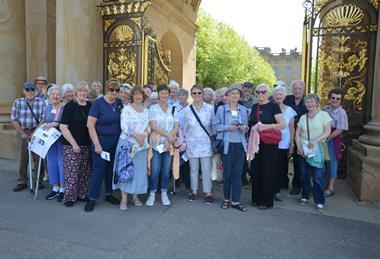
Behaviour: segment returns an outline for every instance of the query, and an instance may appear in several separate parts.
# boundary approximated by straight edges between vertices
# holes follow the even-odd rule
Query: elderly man
[[[18,192],[26,188],[27,187],[27,183],[28,147],[28,143],[35,129],[38,125],[42,118],[43,112],[45,108],[45,102],[40,98],[36,97],[36,85],[32,82],[26,82],[23,86],[23,91],[24,97],[15,100],[12,107],[11,118],[11,123],[15,128],[17,132],[17,139],[20,149],[19,176],[17,184],[13,191]],[[34,169],[34,176],[37,176],[38,166],[38,156],[33,153]],[[43,186],[42,183],[39,183],[38,188],[42,190]]]
[[[34,81],[36,88],[36,97],[43,99],[45,101],[47,100],[46,93],[44,93],[44,91],[46,92],[47,80],[46,78],[42,76],[38,76]]]
[[[253,105],[257,103],[257,101],[256,97],[253,96],[253,84],[250,82],[246,82],[242,84],[242,89],[243,95],[241,99],[242,103],[243,106],[249,110],[249,114],[251,110]]]
[[[296,112],[295,121],[294,123],[296,126],[301,116],[308,112],[303,100],[305,93],[305,85],[303,81],[299,80],[294,80],[291,85],[293,94],[286,96],[285,101],[284,99],[284,104],[289,106],[293,108]],[[292,182],[292,188],[289,194],[295,195],[299,194],[301,189],[301,183],[299,167],[299,156],[296,152],[293,154],[293,158],[294,176]],[[293,150],[297,150],[296,146]],[[289,186],[281,186],[287,188]],[[294,143],[290,143],[293,145]]]

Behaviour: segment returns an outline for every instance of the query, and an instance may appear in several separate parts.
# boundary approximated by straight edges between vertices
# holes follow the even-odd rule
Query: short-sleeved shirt
[[[24,96],[23,98],[19,98],[14,101],[12,108],[11,116],[11,120],[18,122],[23,130],[28,129],[32,130],[37,127],[39,122],[41,121],[44,116],[43,114],[45,109],[45,102],[41,98],[35,97],[29,105],[33,111],[32,113],[27,103],[27,100]],[[33,113],[36,117],[36,119],[33,115]]]
[[[301,136],[302,140],[307,141],[308,139],[307,125],[306,118],[307,120],[307,117],[309,121],[309,126],[310,140],[312,140],[321,135],[324,133],[324,128],[331,120],[329,114],[323,111],[319,111],[313,118],[309,118],[306,114],[301,117],[298,123],[298,127],[302,128],[302,132]]]
[[[343,130],[348,130],[349,126],[348,125],[348,120],[347,115],[344,109],[340,106],[340,107],[336,109],[332,109],[329,105],[322,108],[323,111],[327,112],[332,119],[331,123],[331,127],[336,129]]]
[[[92,104],[91,108],[89,112],[89,116],[97,119],[95,126],[96,132],[101,146],[104,148],[116,147],[119,137],[121,132],[120,121],[121,110],[123,106],[122,102],[118,98],[112,103],[107,102],[104,97],[98,97]]]
[[[285,106],[285,109],[283,113],[282,112],[285,124],[285,128],[283,129],[281,129],[282,136],[281,140],[279,144],[279,149],[288,149],[290,146],[290,138],[291,140],[290,131],[290,124],[291,120],[298,114],[289,106]]]
[[[268,103],[261,105],[257,103],[257,104],[253,105],[252,110],[250,116],[250,126],[251,126],[255,125],[258,121],[257,116],[257,111],[258,113],[259,121],[264,124],[271,124],[276,123],[275,115],[277,114],[281,114],[281,110],[278,104],[276,103],[268,102]],[[258,111],[257,107],[259,107]]]
[[[90,144],[90,140],[87,125],[87,119],[88,115],[91,105],[91,103],[87,101],[84,106],[78,104],[76,101],[72,100],[65,105],[62,114],[61,120],[60,124],[68,125],[68,129],[78,145],[82,145],[86,146]],[[71,145],[64,137],[61,142],[65,145]]]
[[[297,125],[298,122],[301,116],[307,113],[307,109],[304,103],[303,97],[302,99],[298,104],[298,105],[296,104],[295,97],[294,95],[288,95],[285,97],[284,104],[291,107],[296,111],[297,115],[295,118],[295,124]]]
[[[149,121],[155,121],[157,124],[157,126],[164,130],[168,132],[172,131],[174,129],[175,123],[178,123],[178,118],[177,113],[174,108],[174,113],[173,110],[173,106],[169,105],[165,113],[161,108],[159,104],[155,104],[149,107]],[[160,143],[165,143],[167,139],[165,136],[161,136],[160,141]]]

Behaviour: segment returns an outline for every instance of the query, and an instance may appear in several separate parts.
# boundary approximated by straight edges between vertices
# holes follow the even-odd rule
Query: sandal
[[[230,204],[230,202],[228,201],[223,201],[221,205],[221,208],[224,209],[228,209]]]
[[[232,205],[231,206],[231,207],[243,212],[246,212],[247,210],[244,206],[239,203],[238,204]]]

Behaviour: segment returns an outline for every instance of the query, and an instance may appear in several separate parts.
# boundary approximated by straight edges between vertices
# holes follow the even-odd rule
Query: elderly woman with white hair
[[[215,97],[215,93],[213,89],[209,87],[203,89],[204,95],[204,101],[205,103],[213,105]]]
[[[128,104],[130,101],[130,94],[132,87],[127,83],[125,83],[121,85],[119,94],[118,95],[118,96],[121,101],[123,105],[124,106],[128,105]]]
[[[62,101],[64,105],[73,99],[74,95],[74,87],[73,85],[69,83],[64,83],[66,84],[62,85],[61,92],[62,97]]]
[[[228,103],[228,96],[226,94],[227,90],[228,92],[228,87],[224,87],[217,89],[215,92],[215,102],[214,100],[215,114],[219,106],[224,105]]]
[[[284,119],[285,124],[285,128],[281,129],[282,137],[280,142],[278,145],[279,150],[278,157],[278,167],[275,186],[275,195],[274,199],[277,201],[281,201],[282,199],[280,194],[281,188],[288,189],[289,182],[288,173],[288,163],[289,157],[293,154],[295,145],[294,142],[295,127],[294,126],[294,118],[297,114],[294,109],[288,106],[283,103],[286,95],[286,89],[282,86],[278,86],[273,89],[272,95],[275,103],[277,103],[279,106]]]
[[[179,88],[180,88],[178,83],[174,80],[170,80],[168,86],[170,91],[170,95],[168,100],[168,104],[174,106],[176,106],[179,102],[177,93],[178,93]]]
[[[91,93],[92,90],[96,93],[97,97],[95,98],[98,98],[102,96],[103,96],[103,86],[101,82],[99,81],[93,81],[91,84],[90,89],[89,89]]]
[[[264,84],[260,84],[255,91],[257,97],[258,103],[252,106],[252,110],[250,116],[250,126],[255,126],[260,135],[260,141],[258,153],[254,159],[254,177],[252,189],[252,205],[256,205],[260,209],[267,209],[273,207],[274,189],[275,185],[276,165],[277,167],[276,159],[278,155],[278,146],[279,142],[274,137],[274,133],[284,128],[284,119],[278,104],[269,101],[270,88]]]
[[[313,181],[313,197],[317,210],[322,210],[324,207],[325,199],[323,191],[324,191],[324,154],[322,146],[322,142],[328,138],[331,132],[331,122],[332,120],[327,112],[322,111],[318,108],[319,102],[319,97],[315,94],[309,94],[303,98],[307,110],[307,114],[305,114],[300,118],[296,132],[296,140],[298,151],[300,155],[300,159],[299,163],[301,176],[301,181],[303,189],[302,192],[301,205],[309,202],[311,189],[310,184],[310,178],[312,175]]]
[[[51,200],[57,198],[57,200],[61,202],[63,200],[64,186],[63,187],[64,181],[63,158],[62,153],[62,144],[59,138],[50,148],[46,156],[47,168],[49,179],[50,184],[53,185],[53,189],[46,197],[47,200]],[[63,105],[61,101],[61,91],[60,87],[54,84],[48,89],[47,94],[49,99],[49,103],[45,109],[43,117],[43,127],[46,131],[51,128],[56,128],[58,129],[62,112]]]

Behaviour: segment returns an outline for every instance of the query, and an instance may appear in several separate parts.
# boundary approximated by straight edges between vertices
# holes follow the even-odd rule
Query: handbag
[[[198,122],[199,124],[208,136],[210,138],[211,146],[213,153],[223,153],[224,149],[223,139],[218,139],[216,138],[216,134],[211,136],[210,135],[209,133],[203,125],[200,119],[194,109],[193,105],[190,105],[190,108],[194,116]]]
[[[260,142],[263,142],[264,144],[277,145],[281,142],[282,136],[282,134],[280,130],[275,129],[271,128],[272,129],[269,129],[262,131],[259,132],[260,138]],[[257,121],[260,121],[259,110],[259,106],[257,103],[256,115]]]
[[[134,175],[134,168],[132,159],[131,154],[131,149],[127,140],[127,138],[124,143],[121,147],[121,149],[119,153],[118,154],[118,161],[116,170],[118,178],[118,179],[121,183],[125,183],[133,179]]]
[[[326,141],[321,141],[320,144],[320,146],[322,150],[324,158],[324,161],[330,161],[330,157],[328,148],[327,143]],[[310,143],[310,139],[309,124],[309,120],[307,114],[306,115],[306,124],[307,128],[308,140]]]

